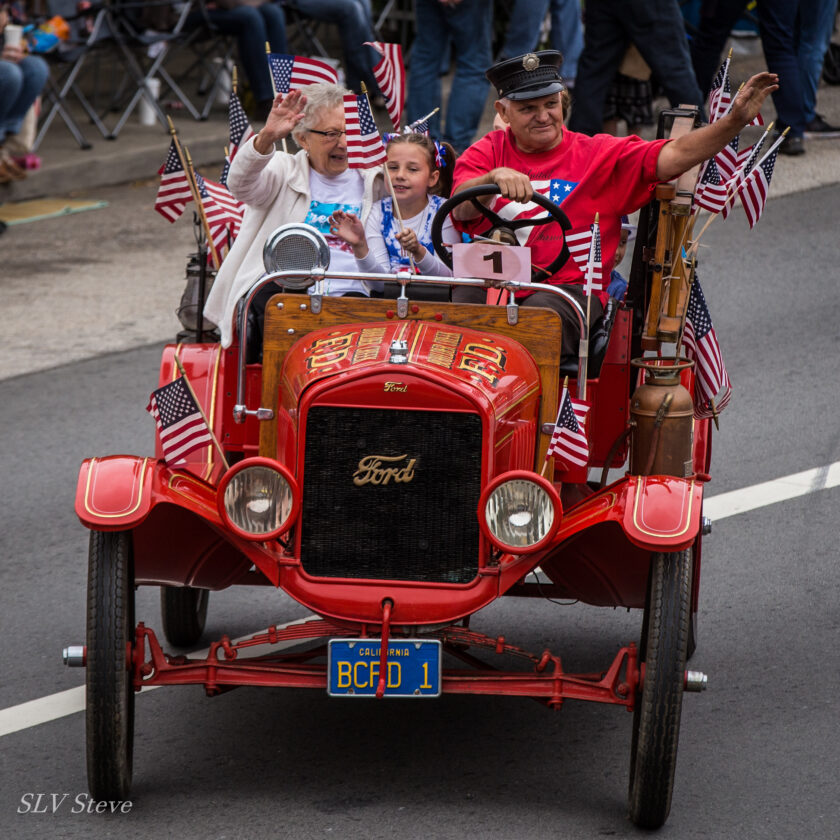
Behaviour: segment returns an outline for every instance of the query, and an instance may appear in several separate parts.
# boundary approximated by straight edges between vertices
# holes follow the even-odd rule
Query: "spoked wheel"
[[[87,768],[90,792],[94,800],[125,800],[131,787],[134,726],[134,694],[130,664],[135,625],[134,616],[134,591],[133,546],[131,532],[104,532],[92,531],[90,536],[87,617],[86,710]]]
[[[669,813],[674,781],[686,663],[691,600],[692,554],[688,551],[652,555],[647,597],[639,651],[640,663],[644,663],[644,680],[636,699],[634,712],[629,791],[629,816],[638,827],[653,829],[662,827]]]
[[[195,644],[200,638],[205,628],[209,597],[209,590],[189,587],[161,586],[161,608],[163,631],[167,640],[174,646],[185,647]]]

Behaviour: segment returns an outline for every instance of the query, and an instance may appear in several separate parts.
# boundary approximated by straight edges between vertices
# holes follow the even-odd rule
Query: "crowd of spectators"
[[[564,58],[561,70],[572,100],[569,128],[585,133],[616,132],[619,119],[627,122],[628,130],[653,119],[652,100],[657,93],[673,104],[693,104],[702,107],[734,26],[748,13],[745,0],[480,0],[417,0],[389,5],[390,9],[414,10],[413,33],[406,40],[407,87],[406,120],[412,122],[443,106],[430,119],[431,133],[461,152],[475,139],[490,89],[484,73],[493,61],[523,54],[544,46],[560,51]],[[364,82],[376,106],[382,102],[372,71],[380,56],[365,42],[378,40],[375,17],[382,12],[384,0],[200,0],[187,24],[193,27],[208,18],[217,29],[236,38],[249,110],[254,120],[263,120],[274,94],[263,54],[266,41],[274,52],[291,52],[287,36],[288,19],[335,25],[347,86],[358,91]],[[779,90],[773,95],[778,127],[790,129],[781,151],[795,156],[804,152],[803,138],[840,137],[840,131],[815,110],[822,64],[834,30],[838,0],[759,0],[752,13],[769,70],[779,75]],[[22,92],[0,96],[0,131],[13,134],[21,117],[20,110],[44,85],[44,63],[5,47],[0,66],[0,87]],[[440,80],[454,66],[450,93],[444,98]],[[693,22],[686,11],[693,7]]]

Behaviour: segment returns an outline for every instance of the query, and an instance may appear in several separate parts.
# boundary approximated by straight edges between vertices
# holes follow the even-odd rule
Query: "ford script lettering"
[[[399,382],[387,381],[384,384],[384,392],[407,392],[407,384]]]
[[[353,481],[356,486],[388,484],[392,480],[399,483],[410,483],[414,477],[415,457],[409,460],[406,454],[398,456],[386,456],[372,455],[363,457],[360,461],[357,469],[353,476]]]

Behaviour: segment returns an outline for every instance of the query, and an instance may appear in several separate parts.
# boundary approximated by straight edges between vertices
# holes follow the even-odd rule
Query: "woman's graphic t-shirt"
[[[339,175],[327,178],[314,170],[310,170],[310,206],[304,221],[319,230],[325,238],[330,249],[330,272],[357,272],[358,268],[350,246],[330,233],[329,216],[338,209],[361,217],[364,189],[364,181],[358,170],[349,169]],[[362,282],[352,279],[331,278],[325,281],[325,293],[334,296],[341,295],[351,291],[369,294],[369,290]]]

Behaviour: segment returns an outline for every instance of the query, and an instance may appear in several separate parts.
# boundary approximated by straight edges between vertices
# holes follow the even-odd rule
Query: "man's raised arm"
[[[697,164],[712,157],[725,147],[759,112],[766,97],[778,88],[778,75],[763,71],[748,80],[733,101],[731,109],[727,115],[712,123],[690,132],[663,146],[657,160],[657,177],[664,181],[671,180]]]

